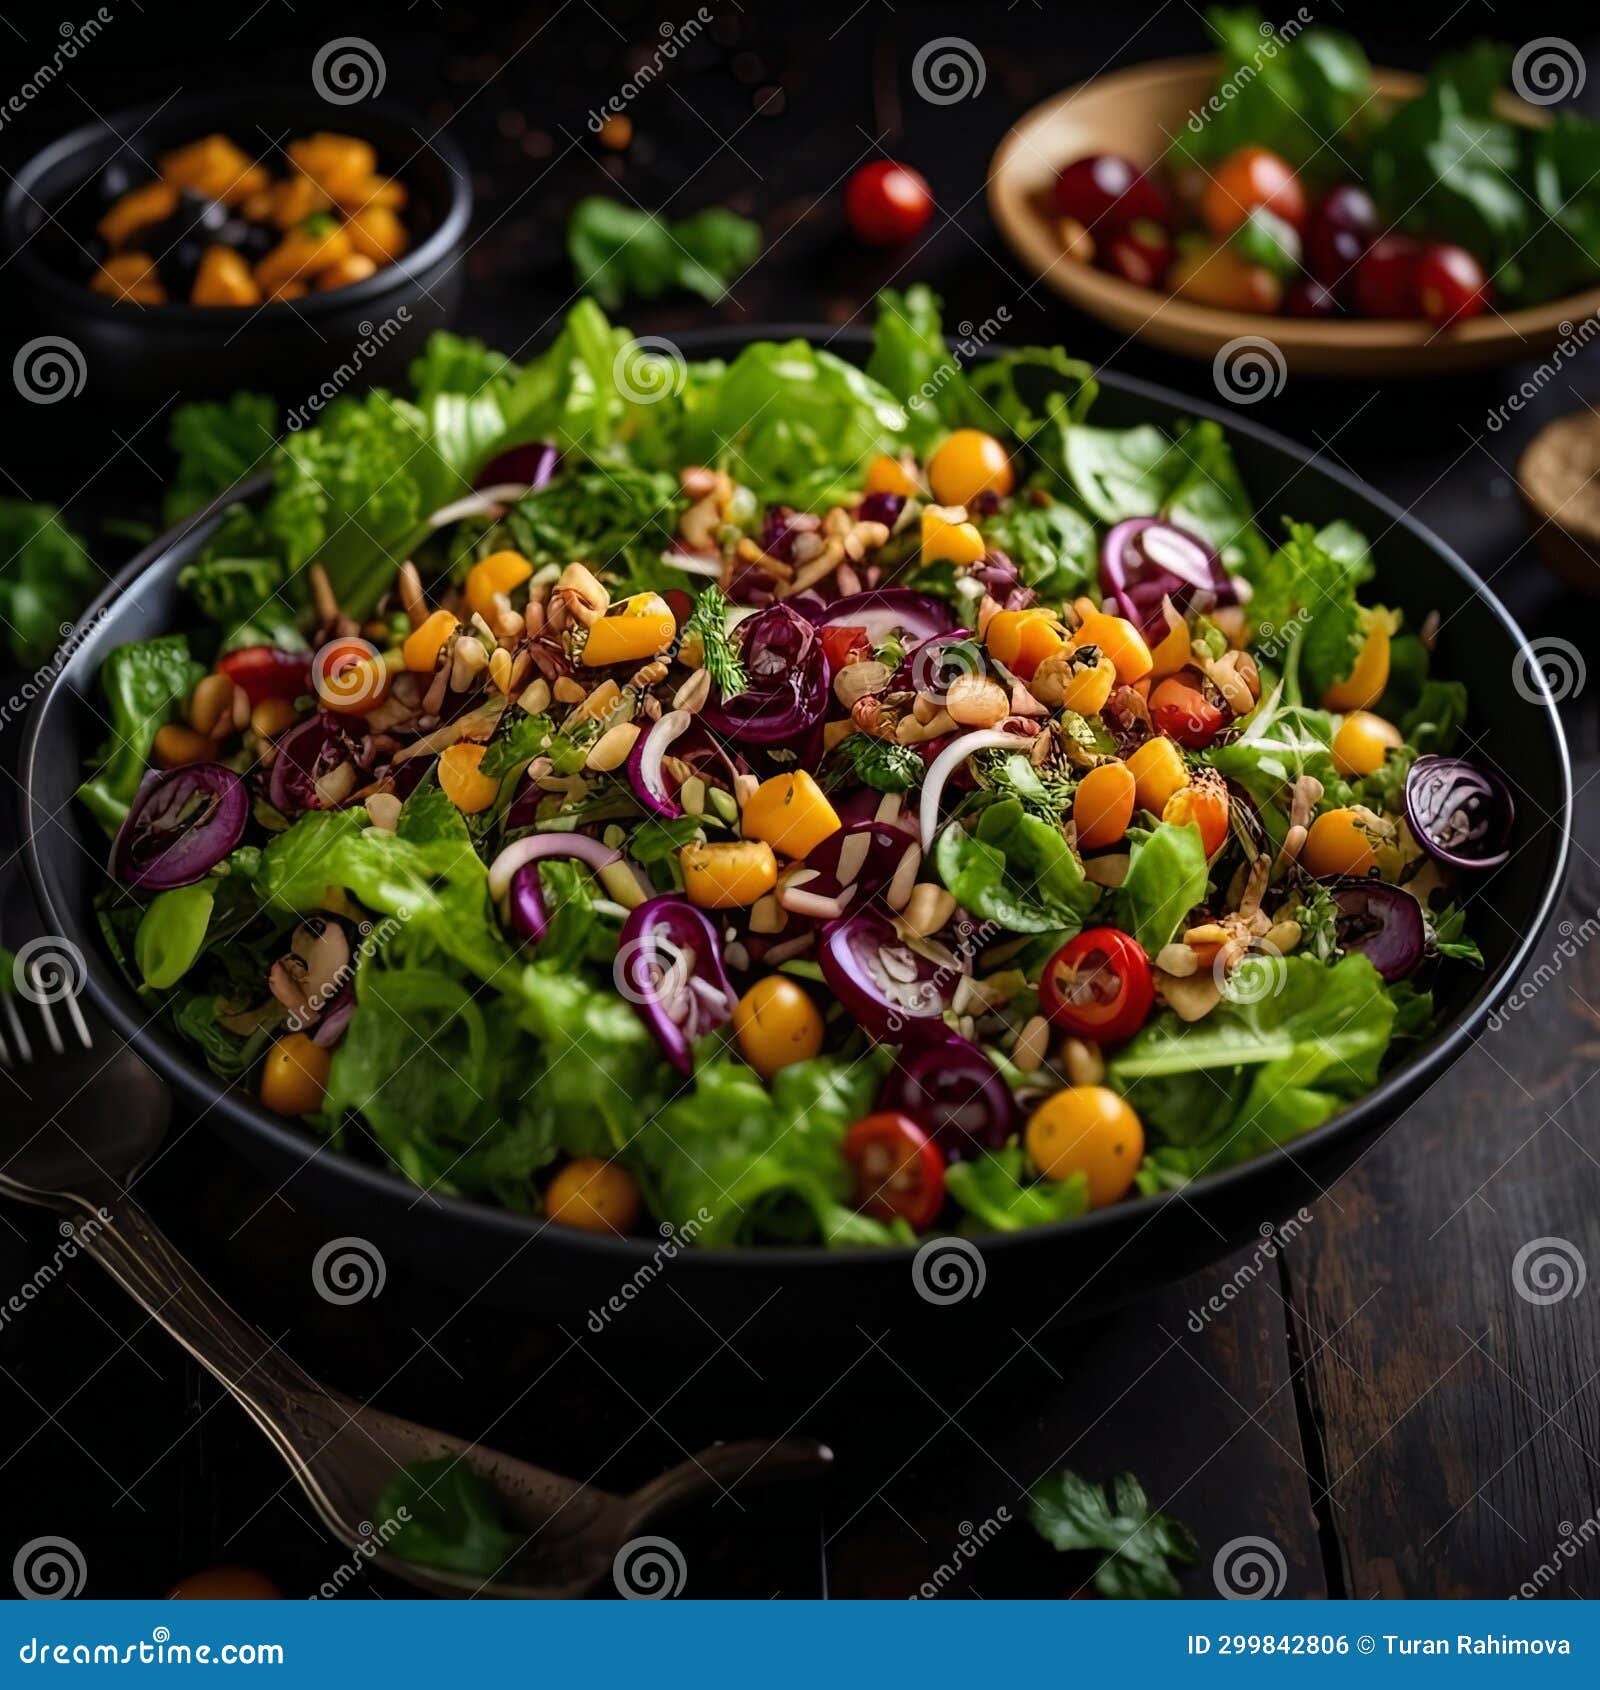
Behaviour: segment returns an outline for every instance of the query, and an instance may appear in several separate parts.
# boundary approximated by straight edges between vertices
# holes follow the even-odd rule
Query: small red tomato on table
[[[845,192],[846,216],[857,238],[873,246],[897,246],[911,240],[928,224],[934,205],[932,192],[925,178],[911,167],[891,160],[878,160],[859,168],[850,179]]]
[[[1429,322],[1442,327],[1474,317],[1487,309],[1489,301],[1489,282],[1482,266],[1468,250],[1451,243],[1436,242],[1425,246],[1417,263],[1415,282],[1417,300],[1421,313]]]

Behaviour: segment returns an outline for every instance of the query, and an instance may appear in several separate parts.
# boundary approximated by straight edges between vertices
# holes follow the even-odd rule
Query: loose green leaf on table
[[[1121,1474],[1109,1491],[1065,1469],[1034,1484],[1028,1496],[1029,1519],[1041,1536],[1057,1550],[1090,1552],[1098,1557],[1093,1576],[1094,1589],[1108,1599],[1173,1599],[1182,1594],[1171,1564],[1192,1565],[1198,1560],[1198,1543],[1185,1525],[1152,1509],[1144,1490],[1132,1473]]]

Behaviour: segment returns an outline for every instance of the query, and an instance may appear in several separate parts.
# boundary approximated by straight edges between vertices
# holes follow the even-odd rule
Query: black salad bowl
[[[1074,1221],[1023,1232],[886,1250],[662,1250],[656,1238],[608,1240],[454,1197],[424,1198],[398,1174],[341,1154],[212,1077],[192,1049],[150,1017],[101,948],[93,909],[107,848],[72,797],[85,757],[103,732],[93,701],[98,666],[111,647],[181,625],[187,614],[175,578],[219,520],[221,502],[165,535],[133,562],[84,620],[88,630],[31,718],[22,760],[29,871],[51,926],[89,957],[89,989],[113,1025],[293,1201],[320,1205],[338,1230],[359,1232],[446,1285],[566,1329],[599,1331],[616,1318],[640,1348],[738,1332],[737,1349],[782,1374],[860,1355],[865,1331],[894,1330],[931,1365],[988,1367],[1022,1335],[1036,1342],[1214,1260],[1321,1193],[1382,1130],[1404,1130],[1406,1108],[1458,1058],[1511,984],[1553,905],[1568,855],[1570,769],[1560,724],[1521,634],[1503,607],[1456,554],[1378,492],[1257,425],[1157,386],[1104,372],[1094,420],[1113,426],[1211,416],[1225,425],[1262,521],[1274,529],[1283,513],[1318,525],[1344,518],[1375,540],[1377,600],[1402,609],[1410,626],[1439,611],[1439,672],[1472,680],[1472,753],[1501,771],[1515,792],[1517,813],[1509,860],[1470,888],[1471,923],[1485,954],[1484,971],[1446,970],[1438,1032],[1397,1057],[1376,1088],[1325,1125],[1292,1144],[1159,1197],[1133,1199]],[[752,333],[685,337],[686,352],[730,356]],[[636,1314],[621,1315],[658,1275],[670,1279]],[[800,326],[771,331],[828,340],[827,331]],[[833,336],[834,349],[859,357],[861,342]],[[260,482],[237,488],[235,496],[256,497]]]
[[[20,339],[37,348],[36,382],[53,401],[63,380],[79,400],[122,424],[151,415],[175,400],[225,396],[241,389],[272,395],[304,423],[336,392],[398,383],[430,333],[452,321],[464,287],[463,248],[473,203],[468,168],[456,145],[415,112],[379,99],[333,105],[308,82],[300,88],[231,89],[113,113],[74,130],[45,147],[17,172],[0,203],[0,234],[17,282]],[[406,185],[409,250],[362,283],[252,308],[201,307],[179,301],[153,307],[117,303],[90,290],[86,252],[100,211],[99,185],[108,165],[137,183],[154,175],[159,155],[212,132],[226,133],[248,154],[281,169],[285,144],[317,130],[351,134],[374,144],[381,171]],[[37,413],[46,425],[78,407],[50,403]]]

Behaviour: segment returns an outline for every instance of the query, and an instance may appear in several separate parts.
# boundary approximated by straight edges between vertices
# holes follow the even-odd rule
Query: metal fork
[[[58,1056],[65,1055],[65,1047],[53,1013],[53,1004],[65,1002],[68,1018],[82,1048],[91,1050],[93,1041],[75,991],[69,989],[64,995],[56,995],[36,958],[19,958],[20,968],[14,966],[14,993],[0,980],[0,1018],[6,1023],[0,1030],[0,1066],[11,1067],[19,1063],[25,1065],[33,1062],[33,1050],[16,1003],[16,994],[37,1005],[51,1051]],[[18,1053],[14,1062],[6,1036],[8,1030]]]
[[[725,1490],[749,1477],[819,1476],[833,1461],[827,1447],[802,1437],[712,1445],[627,1496],[573,1480],[482,1445],[384,1413],[314,1380],[217,1294],[128,1192],[138,1172],[164,1141],[171,1104],[166,1088],[129,1047],[85,1079],[62,1064],[34,1064],[48,1117],[36,1130],[0,1150],[0,1193],[69,1216],[80,1246],[231,1393],[278,1451],[329,1531],[360,1558],[433,1595],[537,1598],[581,1596],[611,1574],[622,1584],[625,1555],[650,1521],[699,1493]],[[492,1581],[409,1562],[386,1547],[400,1522],[379,1520],[379,1498],[401,1468],[419,1460],[447,1456],[463,1461],[494,1490],[507,1518],[528,1535],[524,1547]],[[84,1049],[94,1042],[74,992],[43,1002],[36,988],[25,995],[40,1006],[45,1041],[57,1056],[65,1047],[50,1009],[62,1005]],[[34,1047],[10,994],[4,994],[0,1063],[32,1063]],[[70,1105],[73,1131],[60,1123]]]

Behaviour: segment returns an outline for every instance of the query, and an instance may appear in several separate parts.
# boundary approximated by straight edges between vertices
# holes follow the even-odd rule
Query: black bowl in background
[[[737,1331],[739,1353],[780,1378],[860,1356],[863,1329],[921,1343],[930,1369],[983,1370],[1017,1349],[1014,1332],[1090,1317],[1218,1258],[1318,1194],[1460,1054],[1512,982],[1557,897],[1567,856],[1572,787],[1566,747],[1554,704],[1508,684],[1526,641],[1496,598],[1449,548],[1377,491],[1255,424],[1149,384],[1103,372],[1095,421],[1114,426],[1208,415],[1224,424],[1267,526],[1285,512],[1320,525],[1343,517],[1375,539],[1379,595],[1416,626],[1432,608],[1444,613],[1438,652],[1441,673],[1481,677],[1472,694],[1475,752],[1506,773],[1519,799],[1510,862],[1469,892],[1487,966],[1445,971],[1440,1031],[1396,1063],[1373,1091],[1319,1129],[1279,1151],[1198,1180],[1179,1193],[1129,1201],[1070,1222],[963,1243],[941,1270],[914,1249],[682,1251],[665,1266],[677,1296],[651,1295],[646,1312],[621,1322],[630,1353]],[[99,664],[111,646],[168,629],[188,616],[175,577],[219,519],[221,499],[135,558],[83,623],[91,629],[31,716],[22,759],[28,867],[50,926],[90,957],[89,989],[114,1026],[260,1167],[272,1185],[323,1206],[334,1220],[465,1293],[552,1325],[608,1327],[607,1301],[663,1271],[651,1239],[604,1239],[468,1201],[425,1196],[398,1175],[337,1153],[211,1076],[189,1046],[155,1023],[101,949],[93,911],[107,846],[72,798],[79,770],[104,727],[90,700]],[[729,331],[682,339],[686,353],[729,356],[756,333]],[[827,340],[827,331],[794,325],[769,332]],[[977,1278],[983,1295],[940,1300]],[[862,342],[834,335],[834,348],[859,356]],[[259,494],[261,480],[234,495]]]
[[[21,339],[48,337],[70,341],[94,412],[144,418],[175,399],[224,397],[242,388],[273,395],[284,407],[317,406],[333,392],[397,384],[429,333],[452,321],[463,289],[462,249],[473,203],[467,165],[454,143],[406,108],[381,101],[336,106],[302,89],[232,89],[119,112],[76,129],[42,149],[16,173],[0,206],[0,238],[12,256]],[[252,157],[270,157],[286,142],[318,129],[356,134],[376,146],[381,169],[407,185],[410,250],[363,282],[290,301],[236,309],[175,303],[143,307],[116,303],[90,290],[81,253],[62,229],[83,232],[99,213],[94,182],[113,159],[127,162],[138,181],[153,175],[156,155],[211,132],[227,133]],[[40,406],[39,419],[46,427],[78,406]]]

